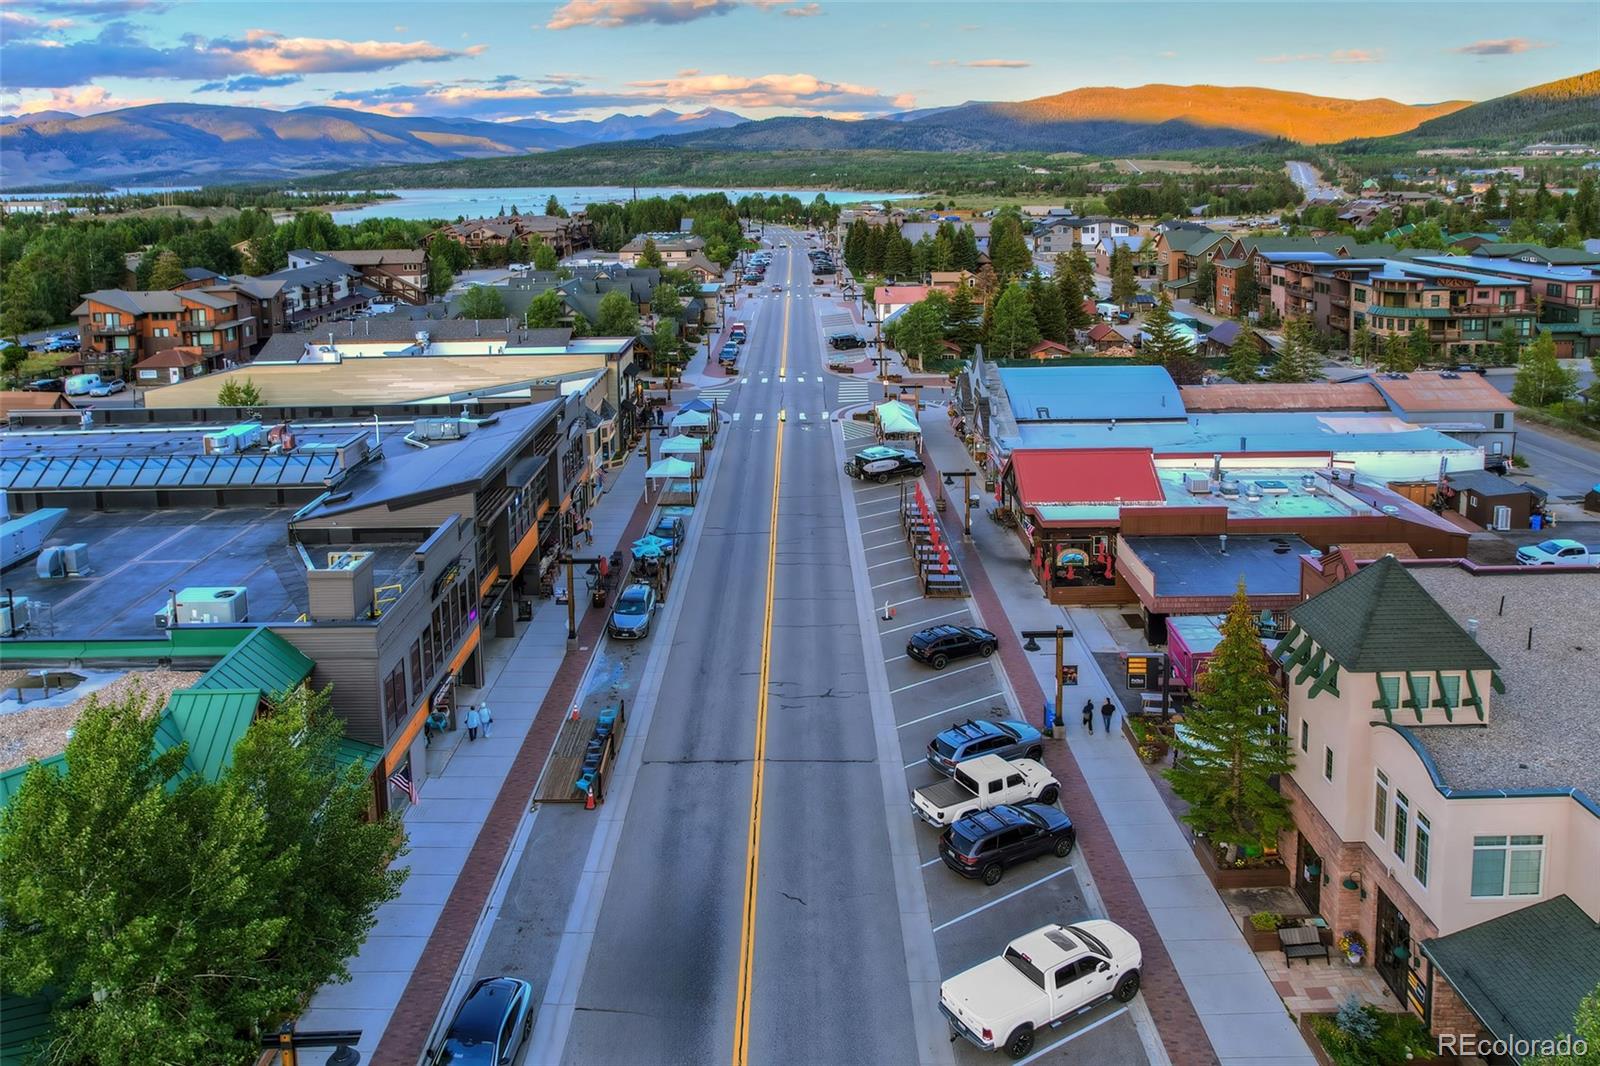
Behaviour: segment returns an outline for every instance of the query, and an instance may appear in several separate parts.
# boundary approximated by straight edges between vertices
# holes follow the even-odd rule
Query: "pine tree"
[[[1260,288],[1253,268],[1241,271],[1236,285],[1235,300],[1239,310],[1239,317],[1248,319],[1249,314],[1260,312]]]
[[[659,269],[663,266],[663,259],[653,238],[647,236],[635,264],[640,267]]]
[[[883,260],[883,273],[892,280],[908,277],[914,272],[914,249],[908,240],[897,235],[891,235]]]
[[[1080,290],[1086,298],[1096,293],[1094,265],[1080,244],[1075,244],[1067,254],[1070,271],[1076,279]]]
[[[1024,358],[1040,338],[1034,312],[1025,287],[1015,283],[1006,287],[994,304],[992,319],[988,332],[988,354],[998,359]]]
[[[955,265],[957,269],[973,272],[977,271],[979,267],[980,254],[974,231],[970,225],[963,225],[955,234]]]
[[[1178,330],[1171,317],[1171,309],[1167,300],[1163,298],[1145,318],[1142,328],[1146,335],[1140,350],[1140,362],[1164,367],[1178,385],[1198,384],[1204,376],[1204,366],[1196,359],[1190,345]]]
[[[981,311],[973,297],[972,288],[967,285],[961,285],[951,294],[945,324],[945,337],[960,346],[963,355],[970,355],[981,338],[980,325]]]
[[[1054,284],[1046,283],[1037,273],[1029,281],[1029,296],[1032,303],[1039,332],[1042,338],[1066,344],[1070,338],[1066,310],[1062,302],[1060,291]]]
[[[1413,322],[1413,328],[1407,336],[1406,341],[1414,366],[1421,366],[1433,362],[1433,349],[1428,336],[1428,330],[1422,321]]]
[[[1278,833],[1292,824],[1285,796],[1274,787],[1273,778],[1293,771],[1292,752],[1283,737],[1275,732],[1282,695],[1269,674],[1255,617],[1241,579],[1222,628],[1222,637],[1207,667],[1194,686],[1194,704],[1185,717],[1185,737],[1177,742],[1181,758],[1166,774],[1176,794],[1190,806],[1182,819],[1214,844],[1265,845],[1274,843]]]
[[[1513,324],[1509,321],[1504,324],[1500,334],[1493,361],[1496,366],[1511,366],[1517,363],[1521,349],[1520,339]]]
[[[1386,336],[1383,340],[1377,362],[1377,368],[1384,373],[1407,373],[1417,368],[1406,339],[1403,335],[1395,333]]]
[[[175,251],[164,250],[157,256],[150,275],[149,288],[153,290],[171,290],[184,283],[187,279],[183,271],[182,261]]]
[[[1525,348],[1518,362],[1518,368],[1511,395],[1512,400],[1519,405],[1536,408],[1544,407],[1570,399],[1576,394],[1578,380],[1576,371],[1562,367],[1557,360],[1553,335],[1547,330],[1541,332],[1534,342]]]
[[[1208,258],[1202,261],[1196,272],[1196,282],[1194,302],[1202,306],[1210,307],[1214,298],[1215,278],[1215,267],[1212,259]]]
[[[558,217],[569,217],[568,212],[562,205],[556,196],[553,193],[547,200],[544,210],[545,216]]]
[[[1281,383],[1306,383],[1321,380],[1325,377],[1313,340],[1311,320],[1303,316],[1290,321],[1285,330],[1283,347],[1269,374],[1269,380]]]
[[[1062,304],[1068,330],[1075,331],[1088,328],[1092,322],[1091,316],[1084,310],[1083,305],[1085,297],[1076,275],[1069,266],[1065,271],[1058,267],[1055,282]]]
[[[1113,302],[1124,307],[1131,305],[1138,292],[1138,288],[1131,251],[1125,246],[1117,246],[1113,251],[1111,259],[1111,297]]]
[[[1253,331],[1247,328],[1242,328],[1229,350],[1227,368],[1228,376],[1239,383],[1252,383],[1258,380],[1261,354],[1259,343]]]
[[[1352,334],[1350,345],[1350,353],[1353,359],[1360,365],[1365,366],[1374,356],[1376,349],[1376,337],[1364,321]]]
[[[989,254],[991,263],[1002,283],[1008,283],[1028,273],[1032,267],[1032,254],[1021,231],[1020,220],[1013,214],[1001,214],[995,218],[991,226]]]

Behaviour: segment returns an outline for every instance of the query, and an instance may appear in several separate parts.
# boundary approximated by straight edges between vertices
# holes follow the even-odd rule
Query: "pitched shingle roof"
[[[1345,669],[1360,673],[1384,671],[1443,669],[1498,669],[1498,665],[1427,592],[1407,570],[1392,557],[1385,557],[1291,611],[1290,618]]]
[[[1571,1032],[1580,1000],[1600,983],[1600,926],[1565,894],[1445,936],[1423,941],[1420,948],[1497,1039],[1550,1040]]]

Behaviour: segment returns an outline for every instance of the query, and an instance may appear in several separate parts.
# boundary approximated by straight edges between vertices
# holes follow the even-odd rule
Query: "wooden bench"
[[[1287,963],[1292,964],[1292,959],[1321,957],[1328,961],[1330,957],[1328,946],[1321,941],[1321,929],[1308,925],[1295,927],[1282,928],[1278,929],[1278,938]]]

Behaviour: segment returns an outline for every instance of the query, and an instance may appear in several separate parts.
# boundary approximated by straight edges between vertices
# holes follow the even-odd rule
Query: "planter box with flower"
[[[1277,930],[1295,921],[1275,912],[1260,912],[1249,915],[1243,924],[1243,932],[1252,952],[1269,952],[1279,950],[1280,946]]]
[[[1345,956],[1347,963],[1351,966],[1361,966],[1366,957],[1367,949],[1363,936],[1356,930],[1349,930],[1342,934],[1337,941],[1337,948]]]
[[[1324,1066],[1389,1066],[1400,1063],[1437,1060],[1434,1040],[1422,1022],[1410,1013],[1388,1013],[1371,1006],[1364,1006],[1351,996],[1335,1014],[1306,1012],[1299,1017],[1298,1025],[1318,1062]]]

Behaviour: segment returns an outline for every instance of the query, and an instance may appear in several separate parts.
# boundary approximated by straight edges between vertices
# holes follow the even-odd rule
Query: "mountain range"
[[[17,117],[0,124],[0,172],[7,189],[66,182],[102,182],[117,186],[136,184],[201,184],[257,180],[275,181],[372,165],[426,163],[502,156],[700,131],[747,122],[742,116],[712,108],[686,113],[662,109],[643,116],[617,114],[599,121],[553,122],[535,119],[498,123],[459,118],[395,117],[343,108],[315,107],[278,111],[263,108],[163,103],[82,116],[52,112]]]
[[[1460,100],[1411,106],[1385,98],[1352,100],[1250,87],[1147,85],[1134,88],[1090,87],[1017,102],[976,101],[854,121],[806,116],[751,120],[716,108],[565,122],[531,119],[494,123],[462,118],[396,117],[342,108],[312,107],[289,110],[164,103],[80,117],[54,111],[0,122],[0,171],[8,188],[94,180],[116,185],[277,181],[392,165],[442,164],[629,142],[667,151],[684,148],[732,152],[888,150],[938,152],[1079,152],[1102,155],[1134,155],[1193,149],[1237,147],[1277,138],[1308,144],[1359,143],[1403,150],[1415,144],[1463,144],[1514,148],[1534,139],[1600,140],[1600,70],[1475,104]]]

